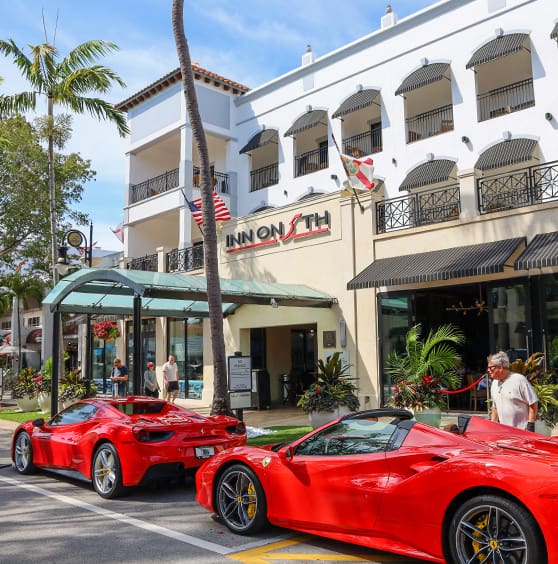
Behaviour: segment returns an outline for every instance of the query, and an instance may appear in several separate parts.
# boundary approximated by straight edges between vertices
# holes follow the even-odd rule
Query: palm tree
[[[204,263],[207,282],[207,291],[214,372],[214,390],[211,414],[229,413],[227,390],[226,362],[223,326],[222,303],[219,275],[215,214],[213,201],[208,148],[196,96],[189,49],[184,31],[183,8],[184,0],[173,0],[172,13],[172,25],[182,78],[183,89],[194,140],[200,159],[200,181],[202,202],[204,247]]]
[[[31,87],[29,91],[0,96],[0,117],[37,109],[38,96],[46,96],[47,104],[47,125],[49,188],[49,205],[51,236],[51,255],[52,265],[56,264],[57,256],[57,235],[56,194],[54,168],[55,125],[54,120],[54,106],[61,105],[78,114],[87,113],[97,118],[114,122],[121,136],[129,132],[125,115],[109,103],[98,97],[91,97],[92,94],[106,94],[114,82],[124,88],[124,83],[118,75],[110,69],[95,63],[97,59],[118,49],[117,45],[100,40],[87,41],[77,46],[61,59],[57,48],[48,42],[30,47],[31,54],[30,58],[11,40],[0,40],[0,53],[11,58]],[[54,271],[54,283],[58,280]]]

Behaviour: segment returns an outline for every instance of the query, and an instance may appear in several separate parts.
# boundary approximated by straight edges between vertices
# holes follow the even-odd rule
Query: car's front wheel
[[[124,488],[122,484],[122,475],[121,466],[117,451],[113,444],[109,443],[103,443],[97,449],[94,454],[92,464],[92,480],[95,491],[102,497],[108,499],[114,498],[120,496],[124,492]]]
[[[495,495],[482,495],[468,500],[455,512],[450,523],[447,547],[449,551],[448,560],[457,564],[473,562],[487,562],[520,564],[547,563],[545,544],[536,522],[531,514],[521,505],[511,500]]]
[[[30,435],[26,431],[22,431],[16,436],[14,447],[14,464],[16,471],[22,474],[29,474],[35,471],[36,468],[33,462],[33,453]]]
[[[223,522],[232,531],[238,534],[247,534],[256,533],[268,525],[266,514],[267,508],[264,491],[255,473],[248,467],[240,464],[236,464],[226,469],[219,478],[216,490],[216,509]]]

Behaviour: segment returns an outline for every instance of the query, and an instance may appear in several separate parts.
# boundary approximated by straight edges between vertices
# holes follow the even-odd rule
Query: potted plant
[[[43,413],[50,413],[51,393],[52,381],[51,377],[52,371],[52,358],[48,358],[44,367],[38,375],[34,378],[38,402],[40,408]]]
[[[446,324],[429,333],[425,340],[421,340],[422,325],[417,324],[410,328],[405,337],[405,352],[400,354],[394,351],[387,358],[385,371],[393,379],[392,395],[387,404],[393,407],[412,409],[416,418],[438,426],[441,420],[441,411],[447,410],[447,396],[443,391],[457,388],[457,367],[461,358],[454,346],[464,343],[464,334],[452,324]]]
[[[116,322],[110,321],[102,321],[93,325],[92,330],[93,335],[100,339],[107,340],[112,339],[116,339],[120,337],[120,331]]]
[[[32,368],[24,368],[19,371],[17,378],[12,382],[12,398],[15,399],[19,409],[23,412],[34,411],[38,408],[36,388],[35,379],[37,375],[37,371]]]
[[[61,381],[59,396],[59,400],[64,408],[65,408],[78,400],[88,397],[86,382],[80,376],[81,369],[75,369],[65,374]],[[93,397],[96,395],[97,389],[96,385],[92,382],[90,382],[89,397]]]
[[[350,366],[342,360],[340,352],[334,352],[325,362],[320,359],[317,366],[317,380],[303,393],[297,404],[304,412],[308,414],[311,425],[315,428],[346,413],[357,411],[360,405],[355,386],[349,379],[348,371]]]

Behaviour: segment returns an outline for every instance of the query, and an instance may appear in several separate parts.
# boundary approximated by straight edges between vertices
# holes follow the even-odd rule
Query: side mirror
[[[286,462],[290,462],[292,459],[294,455],[294,449],[292,446],[288,446],[284,448],[283,448],[278,452],[279,458],[286,461]]]
[[[41,427],[45,424],[45,420],[43,418],[40,418],[33,420],[33,426],[36,427]]]

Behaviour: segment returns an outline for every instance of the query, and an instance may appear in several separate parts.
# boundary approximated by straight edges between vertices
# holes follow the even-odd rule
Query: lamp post
[[[89,241],[83,232],[75,229],[72,229],[64,233],[61,244],[58,250],[58,261],[55,267],[62,275],[66,274],[70,266],[67,255],[69,247],[77,249],[84,249],[83,254],[86,265],[90,268],[92,267],[93,224],[90,222],[89,237]],[[86,341],[85,364],[85,377],[86,395],[89,396],[90,388],[92,377],[92,338],[91,313],[86,313]]]

